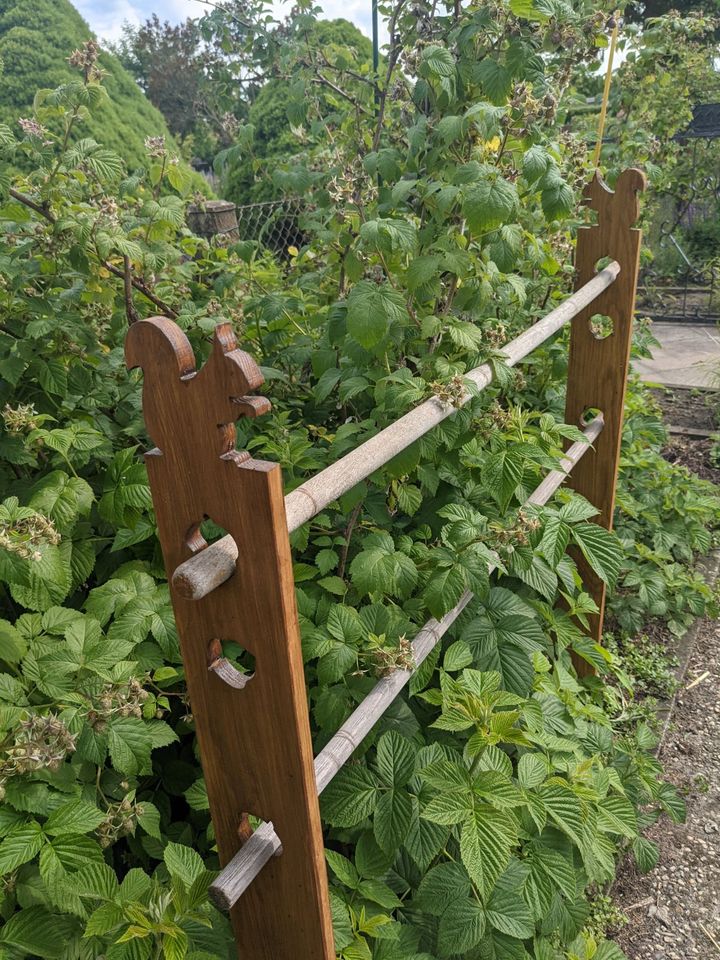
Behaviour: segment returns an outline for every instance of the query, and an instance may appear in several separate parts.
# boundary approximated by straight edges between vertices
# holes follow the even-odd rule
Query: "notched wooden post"
[[[280,467],[235,450],[235,419],[267,412],[269,401],[251,395],[263,379],[251,357],[237,349],[230,325],[217,326],[213,351],[203,368],[196,372],[194,355],[185,334],[169,319],[158,317],[136,322],[126,335],[127,366],[144,368],[143,405],[147,430],[158,447],[145,455],[168,579],[182,563],[207,548],[198,526],[209,517],[231,534],[237,549],[237,570],[228,580],[200,600],[190,599],[171,584],[173,605],[221,864],[225,865],[240,848],[248,813],[272,823],[282,846],[230,913],[241,960],[332,960],[335,956],[300,643]],[[255,656],[255,673],[248,683],[228,683],[231,665],[219,658],[223,641],[234,641]]]
[[[645,175],[638,169],[627,169],[619,177],[614,191],[610,190],[597,172],[585,191],[586,204],[597,212],[597,224],[579,229],[576,252],[576,289],[588,282],[596,272],[598,261],[605,258],[617,261],[621,268],[617,280],[572,320],[565,418],[567,423],[578,425],[588,410],[600,409],[605,425],[592,450],[580,462],[569,479],[569,486],[589,500],[600,511],[595,522],[612,530],[627,378],[642,232],[632,227],[639,215],[639,193],[645,189]],[[598,642],[602,633],[606,587],[580,556],[577,561],[587,589],[601,612],[591,618],[591,637]],[[613,331],[603,338],[606,331],[590,322],[597,315],[610,317]],[[590,673],[591,669],[585,661],[578,660],[577,665],[581,672]]]

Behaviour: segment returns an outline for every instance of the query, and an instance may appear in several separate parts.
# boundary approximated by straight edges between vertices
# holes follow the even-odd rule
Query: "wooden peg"
[[[607,257],[621,266],[617,279],[572,320],[565,417],[567,423],[581,426],[586,411],[600,409],[604,420],[604,428],[595,445],[573,472],[569,485],[601,511],[594,520],[607,529],[612,529],[624,410],[641,242],[641,231],[632,227],[639,215],[639,193],[645,189],[645,175],[638,169],[627,169],[619,176],[615,190],[610,190],[598,172],[585,189],[585,203],[597,213],[597,224],[579,228],[576,251],[576,284],[579,289],[596,274],[598,261]],[[580,555],[577,560],[587,590],[593,597],[600,612],[590,618],[592,639],[599,641],[602,634],[606,587]],[[601,340],[590,323],[594,315],[608,316],[612,322],[612,334]],[[578,658],[576,665],[581,673],[591,673],[590,665]]]
[[[194,354],[184,333],[169,319],[157,317],[134,323],[125,340],[128,367],[143,367],[143,405],[148,432],[158,447],[145,456],[168,577],[190,558],[209,549],[199,530],[204,518],[211,518],[233,538],[235,574],[201,599],[189,599],[171,579],[171,594],[221,864],[228,864],[241,846],[239,830],[249,814],[273,825],[282,848],[230,913],[241,960],[334,960],[332,928],[288,535],[280,467],[235,450],[237,417],[259,415],[270,409],[267,399],[251,396],[263,379],[251,356],[237,349],[230,325],[218,326],[211,355],[201,370],[196,372]],[[255,656],[254,676],[234,682],[232,665],[222,659],[222,641],[234,641]],[[267,854],[269,849],[261,834],[255,844]]]

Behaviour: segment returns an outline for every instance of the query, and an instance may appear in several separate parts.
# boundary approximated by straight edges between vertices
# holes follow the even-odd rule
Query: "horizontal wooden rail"
[[[457,407],[432,396],[336,462],[309,479],[285,497],[285,507],[289,532],[293,532],[350,489],[373,473],[453,413]],[[586,308],[617,279],[620,267],[613,261],[560,305],[504,347],[503,352],[507,365],[514,366]],[[236,569],[237,551],[231,537],[224,537],[177,567],[171,579],[176,590],[185,599],[201,599],[230,578]],[[493,373],[491,365],[486,362],[464,375],[479,391],[491,384]],[[466,404],[471,395],[467,393],[459,401]]]
[[[315,759],[314,766],[317,789],[320,795],[406,685],[423,662],[440,641],[473,597],[471,591],[466,591],[455,606],[439,621],[431,619],[419,631],[412,644],[413,668],[395,671],[378,682]],[[263,824],[219,874],[209,888],[210,897],[218,908],[226,911],[231,908],[273,855],[281,853],[281,842],[270,824]],[[602,431],[604,420],[601,412],[583,430],[584,438],[574,443],[561,460],[559,468],[549,473],[527,499],[525,505],[543,506],[551,498]],[[260,841],[252,842],[262,830]],[[496,569],[496,564],[490,564],[490,573]]]

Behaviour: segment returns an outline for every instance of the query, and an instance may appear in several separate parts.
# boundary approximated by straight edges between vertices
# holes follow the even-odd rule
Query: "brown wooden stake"
[[[599,259],[609,258],[618,262],[621,271],[614,283],[572,320],[565,418],[567,423],[580,425],[587,410],[599,409],[603,414],[605,426],[593,450],[579,463],[570,480],[569,486],[590,501],[600,512],[594,520],[607,529],[612,529],[634,311],[642,231],[632,227],[639,215],[639,193],[645,189],[645,175],[638,169],[627,169],[619,177],[614,191],[610,190],[597,172],[585,191],[586,204],[597,213],[597,224],[579,229],[576,252],[577,287],[584,285],[595,274]],[[586,590],[593,596],[600,612],[591,618],[591,638],[599,642],[602,633],[606,587],[581,557],[576,557]],[[604,339],[599,339],[590,320],[598,314],[612,319],[612,333]],[[593,672],[587,662],[578,658],[576,664],[581,674]]]
[[[235,450],[235,419],[264,413],[270,408],[267,399],[249,396],[263,381],[254,360],[237,348],[229,324],[217,326],[212,356],[198,373],[190,343],[176,324],[163,317],[136,321],[125,340],[127,365],[144,370],[143,405],[148,432],[158,447],[145,455],[168,579],[180,564],[207,547],[198,527],[209,517],[233,536],[238,551],[237,572],[203,599],[189,600],[171,586],[175,616],[221,864],[225,865],[239,849],[247,813],[271,823],[283,847],[230,913],[241,960],[334,960],[332,928],[289,544],[280,467]],[[222,656],[222,642],[233,641],[255,656],[255,673],[246,683],[233,683],[234,668]]]

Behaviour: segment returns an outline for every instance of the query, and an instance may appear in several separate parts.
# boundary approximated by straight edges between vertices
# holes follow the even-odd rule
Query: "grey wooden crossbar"
[[[316,474],[285,497],[285,503],[288,531],[293,532],[358,483],[380,468],[438,424],[455,412],[456,406],[433,397],[417,406],[338,461]],[[613,261],[537,323],[508,343],[503,349],[507,365],[514,366],[568,323],[614,283],[620,272],[620,265]],[[180,595],[188,599],[200,600],[223,583],[235,572],[238,552],[232,537],[226,536],[179,565],[172,576],[173,586]],[[491,364],[485,363],[467,373],[464,377],[480,391],[492,383],[493,373]],[[467,392],[459,401],[464,405],[471,397]]]
[[[315,759],[314,768],[318,794],[322,793],[409,681],[472,599],[473,593],[466,590],[458,602],[440,621],[431,618],[419,631],[412,644],[413,669],[400,669],[381,679],[359,705]],[[271,858],[282,853],[282,842],[269,823],[263,823],[211,884],[209,894],[216,906],[225,911],[230,910]],[[573,468],[600,435],[604,425],[604,419],[600,412],[583,431],[584,439],[573,444],[560,462],[559,469],[550,472],[527,499],[525,505],[544,506],[568,476]],[[488,571],[493,572],[497,565],[491,564]]]

